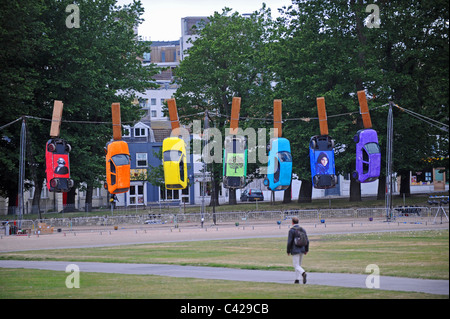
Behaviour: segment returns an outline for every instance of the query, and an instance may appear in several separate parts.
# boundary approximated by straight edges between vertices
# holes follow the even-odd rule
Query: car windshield
[[[66,147],[64,143],[56,143],[56,149],[54,153],[57,154],[67,154],[66,149]]]
[[[276,153],[278,154],[278,159],[279,157],[280,162],[292,162],[292,158],[291,153],[290,153],[286,151],[284,151]]]
[[[169,150],[164,152],[164,161],[178,161],[182,155],[182,152],[178,150]]]
[[[364,147],[370,155],[371,154],[376,154],[381,153],[380,150],[379,145],[376,143],[375,143],[371,142],[373,143],[368,143],[364,145]]]
[[[125,165],[129,165],[130,163],[130,158],[128,155],[124,154],[120,154],[112,156],[112,160],[115,164],[117,166]]]
[[[235,139],[233,139],[232,144],[232,152],[235,153],[243,153],[245,150],[245,142]]]
[[[251,191],[252,194],[258,194],[258,195],[262,193],[261,190],[253,189]]]

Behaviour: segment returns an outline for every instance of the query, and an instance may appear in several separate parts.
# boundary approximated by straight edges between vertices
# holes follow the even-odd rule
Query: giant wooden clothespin
[[[372,124],[370,115],[367,101],[365,91],[363,90],[357,92],[359,102],[360,106],[360,113],[362,117],[363,121],[364,128],[367,129],[372,128]]]
[[[121,116],[120,111],[120,103],[112,103],[111,110],[112,108],[112,112],[113,132],[113,139],[116,140],[121,140],[122,138]]]
[[[316,99],[317,103],[318,113],[320,129],[320,134],[323,135],[328,135],[328,127],[326,110],[325,106],[325,102],[324,97],[319,97]]]
[[[52,119],[50,131],[50,137],[55,138],[53,137],[58,137],[60,133],[60,126],[62,118],[63,106],[63,102],[55,99],[54,103]]]
[[[230,135],[236,135],[238,131],[239,121],[240,110],[241,98],[239,97],[233,97],[232,102],[232,106],[230,124]]]
[[[282,100],[278,99],[277,99],[275,100],[274,101],[274,137],[277,138],[282,137]]]
[[[169,115],[172,131],[177,130],[174,132],[176,136],[177,134],[178,136],[177,132],[180,127],[180,125],[177,111],[176,100],[173,98],[167,100]]]

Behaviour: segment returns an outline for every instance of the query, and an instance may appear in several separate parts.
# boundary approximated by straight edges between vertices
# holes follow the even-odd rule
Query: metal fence
[[[25,220],[9,221],[7,226],[12,232],[24,229],[32,233],[38,229],[40,223],[45,223],[48,227],[53,227],[55,232],[60,231],[104,229],[111,226],[134,227],[145,225],[149,227],[162,226],[181,226],[218,225],[222,226],[231,225],[252,225],[276,223],[290,223],[292,216],[299,217],[301,223],[348,223],[365,221],[376,222],[386,221],[404,223],[448,223],[449,207],[414,207],[397,207],[391,213],[384,208],[333,209],[301,210],[284,210],[262,211],[203,213],[170,213],[148,212],[140,214],[126,215],[107,215],[100,217],[89,217],[56,218],[36,220]],[[6,222],[3,220],[0,231],[1,235],[6,234]]]

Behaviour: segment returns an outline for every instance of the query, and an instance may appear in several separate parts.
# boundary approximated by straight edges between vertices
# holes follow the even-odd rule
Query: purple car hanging
[[[358,96],[360,107],[360,111],[363,119],[364,129],[358,131],[353,140],[356,142],[356,161],[355,170],[352,174],[353,178],[361,183],[371,182],[377,180],[380,174],[381,156],[380,148],[378,144],[378,139],[377,132],[371,128],[372,126],[365,91],[358,91]]]

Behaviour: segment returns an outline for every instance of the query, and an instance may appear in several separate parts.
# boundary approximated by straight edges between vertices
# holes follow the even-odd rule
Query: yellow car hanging
[[[186,150],[185,141],[178,137],[170,137],[163,140],[163,159],[162,157],[164,173],[165,188],[171,190],[177,190],[186,188],[188,184]],[[173,134],[180,127],[178,117],[176,106],[175,99],[167,99],[170,120]]]
[[[183,139],[176,137],[170,137],[163,140],[163,163],[165,186],[166,189],[177,190],[186,188],[188,183],[187,170],[186,152],[185,143]]]

